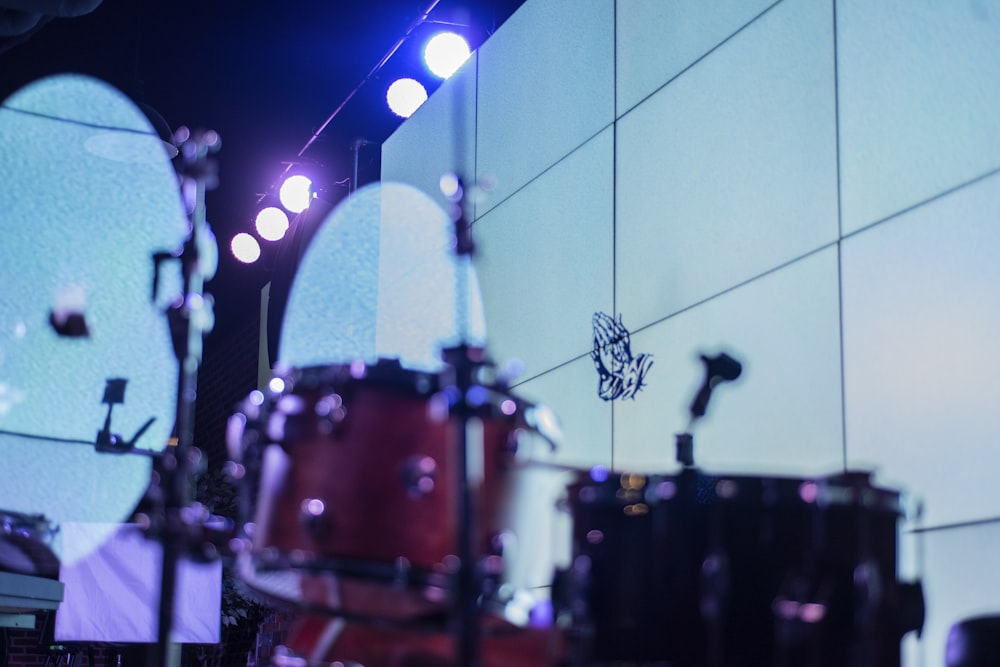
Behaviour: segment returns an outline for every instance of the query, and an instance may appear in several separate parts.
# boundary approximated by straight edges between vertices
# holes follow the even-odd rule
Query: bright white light
[[[283,238],[289,227],[289,221],[287,216],[281,209],[272,206],[262,209],[257,215],[255,219],[255,228],[262,239],[269,241],[277,241]]]
[[[446,173],[439,178],[439,186],[440,190],[445,197],[451,201],[457,201],[461,194],[461,184],[457,175],[453,173]]]
[[[231,245],[231,250],[235,258],[239,261],[248,264],[252,263],[258,260],[261,254],[261,249],[257,240],[251,235],[247,233],[239,233],[232,238]]]
[[[392,112],[403,118],[408,118],[427,100],[427,93],[423,85],[414,79],[404,78],[391,83],[386,95],[387,102]]]
[[[279,190],[279,199],[282,205],[289,211],[293,213],[300,213],[309,207],[312,197],[312,183],[310,179],[303,175],[293,175],[285,180],[282,184]]]
[[[447,79],[459,69],[470,57],[470,50],[467,41],[460,35],[450,32],[443,32],[437,34],[429,40],[425,46],[423,54],[425,63],[430,71],[435,75],[443,79]]]

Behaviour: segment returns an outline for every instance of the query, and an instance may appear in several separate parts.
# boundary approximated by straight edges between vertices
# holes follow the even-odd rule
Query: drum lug
[[[342,397],[338,393],[333,393],[323,397],[317,401],[314,409],[318,418],[317,429],[322,435],[329,435],[343,422],[346,417],[346,408]]]
[[[727,611],[730,595],[730,564],[727,555],[721,552],[716,552],[708,555],[702,565],[702,569],[700,610],[704,619],[714,622],[719,622]]]
[[[332,532],[332,518],[327,512],[327,507],[325,501],[319,498],[305,498],[301,503],[300,520],[306,531],[315,542],[322,542],[328,538]]]
[[[882,605],[883,595],[882,577],[875,562],[871,559],[866,559],[856,566],[853,574],[856,608],[855,607],[856,621],[859,628],[866,628],[875,624],[877,620],[877,614]]]
[[[241,462],[244,458],[245,440],[246,436],[247,416],[241,412],[237,412],[229,417],[226,426],[226,439],[227,450],[230,460],[237,462]]]
[[[421,455],[416,455],[408,458],[401,471],[402,482],[408,494],[413,498],[419,498],[432,492],[435,488],[438,469],[435,459],[429,456]]]
[[[897,597],[898,597],[896,614],[899,636],[914,630],[918,638],[922,636],[926,613],[926,607],[922,584],[919,580],[915,582],[897,582]]]

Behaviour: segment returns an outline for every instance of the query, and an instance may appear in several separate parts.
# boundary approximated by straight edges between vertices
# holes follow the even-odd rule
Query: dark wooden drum
[[[229,437],[231,452],[245,470],[246,511],[246,532],[251,534],[249,552],[242,558],[241,575],[256,592],[339,616],[414,622],[443,613],[451,599],[458,554],[460,485],[457,421],[449,416],[450,399],[441,389],[437,375],[404,369],[395,361],[381,360],[372,366],[361,363],[295,369],[272,382],[271,395],[251,394],[231,420]],[[516,401],[496,399],[496,405],[485,399],[473,424],[481,424],[481,437],[469,437],[469,443],[483,443],[468,455],[472,531],[475,548],[487,566],[500,556],[495,538],[499,532],[518,424]]]
[[[567,489],[573,525],[572,563],[556,577],[555,600],[567,626],[572,664],[757,667],[769,665],[879,667],[899,665],[902,634],[922,626],[923,605],[919,585],[897,582],[897,538],[901,496],[896,491],[873,486],[868,473],[854,472],[817,478],[765,477],[710,475],[691,469],[676,475],[611,474],[600,468],[579,474]]]
[[[58,528],[42,514],[28,514],[0,509],[0,571],[37,576],[54,579],[58,577],[60,563],[52,548]]]

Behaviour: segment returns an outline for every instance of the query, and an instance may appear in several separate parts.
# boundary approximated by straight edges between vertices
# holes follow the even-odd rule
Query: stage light
[[[396,79],[390,86],[386,95],[386,100],[393,113],[403,118],[409,118],[427,99],[427,93],[423,85],[411,78]]]
[[[452,173],[446,173],[439,178],[439,188],[442,194],[450,201],[456,201],[461,197],[463,188],[461,182],[456,174]]]
[[[266,241],[277,241],[283,238],[289,227],[289,220],[285,212],[278,208],[273,206],[269,206],[260,210],[255,219],[255,227],[259,236]]]
[[[289,177],[283,182],[279,189],[279,199],[283,207],[291,213],[300,213],[309,207],[313,196],[312,189],[312,181],[306,176],[301,174],[297,174]]]
[[[436,76],[443,79],[447,79],[453,74],[467,61],[471,54],[469,46],[464,37],[452,32],[443,32],[435,35],[426,43],[423,53],[424,62],[429,70]]]
[[[251,235],[247,233],[238,233],[233,238],[230,245],[232,253],[237,260],[243,263],[248,264],[256,262],[259,258],[261,254],[261,248],[257,240]]]

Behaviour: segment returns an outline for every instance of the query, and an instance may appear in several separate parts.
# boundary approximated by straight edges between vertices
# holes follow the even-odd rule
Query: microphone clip
[[[147,420],[130,440],[126,440],[122,436],[111,431],[112,410],[115,405],[124,403],[124,395],[127,379],[121,378],[108,378],[106,382],[105,390],[102,402],[108,405],[108,410],[103,427],[97,434],[95,442],[95,449],[99,452],[121,454],[133,451],[138,440],[153,423],[156,418],[152,417]]]

